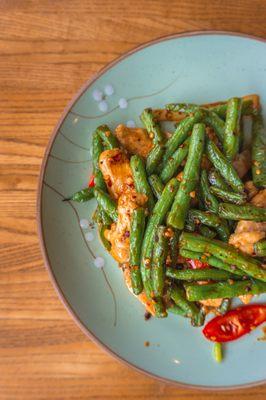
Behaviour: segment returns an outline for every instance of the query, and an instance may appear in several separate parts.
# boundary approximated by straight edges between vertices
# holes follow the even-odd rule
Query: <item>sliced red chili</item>
[[[88,187],[94,187],[95,185],[95,179],[94,175],[92,175],[88,183]]]
[[[200,269],[209,268],[209,264],[201,261],[197,259],[186,259],[186,262],[190,265],[188,266],[192,269]]]
[[[228,311],[227,313],[221,316],[216,317],[207,323],[203,330],[203,333],[207,339],[217,342],[224,342],[231,341],[235,340],[248,333],[264,322],[266,322],[266,304],[258,304],[254,305],[251,305],[239,307],[233,310]]]

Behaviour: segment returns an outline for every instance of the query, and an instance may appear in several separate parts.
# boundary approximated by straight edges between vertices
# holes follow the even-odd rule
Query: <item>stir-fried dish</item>
[[[99,126],[93,134],[93,172],[88,187],[74,194],[69,200],[83,202],[95,197],[98,204],[93,217],[97,224],[103,245],[121,267],[127,287],[140,301],[151,315],[161,318],[173,313],[190,319],[193,326],[203,326],[207,313],[212,312],[217,316],[207,323],[203,330],[205,337],[216,343],[215,352],[217,360],[221,359],[220,343],[236,339],[266,321],[266,304],[245,305],[230,311],[231,299],[238,297],[246,304],[255,296],[266,292],[266,159],[266,135],[264,129],[259,96],[252,95],[241,98],[234,97],[227,101],[201,105],[182,103],[167,104],[164,109],[144,109],[140,118],[144,127],[130,128],[120,123],[113,132],[105,125]],[[172,121],[174,128],[173,133],[165,132],[163,121]],[[247,119],[252,121],[251,135],[244,134]]]

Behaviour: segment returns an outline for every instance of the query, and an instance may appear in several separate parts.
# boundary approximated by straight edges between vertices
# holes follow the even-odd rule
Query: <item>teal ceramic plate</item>
[[[264,383],[266,376],[266,343],[257,340],[262,334],[260,329],[234,343],[226,345],[225,361],[221,364],[216,364],[211,355],[212,344],[204,339],[200,328],[192,328],[187,320],[171,315],[166,320],[152,319],[145,322],[143,306],[126,289],[121,272],[117,265],[101,246],[95,229],[89,225],[95,205],[94,201],[80,205],[62,202],[63,198],[85,186],[92,169],[90,148],[91,144],[91,134],[99,124],[108,123],[112,129],[119,123],[124,123],[140,125],[139,115],[145,106],[158,107],[173,101],[204,103],[252,93],[259,93],[266,110],[266,43],[261,39],[220,32],[175,35],[159,39],[133,50],[106,67],[94,78],[86,84],[67,108],[54,131],[43,162],[38,198],[39,230],[44,257],[53,282],[62,300],[84,332],[111,353],[132,366],[155,377],[175,383],[206,388],[229,388]],[[96,257],[102,257],[105,263],[102,269],[95,265]],[[100,91],[109,93],[101,103],[96,101]],[[149,348],[144,345],[145,341],[150,343]]]

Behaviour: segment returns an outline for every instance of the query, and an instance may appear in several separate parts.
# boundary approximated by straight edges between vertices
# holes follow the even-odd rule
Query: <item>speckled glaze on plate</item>
[[[194,32],[164,37],[144,45],[126,54],[106,67],[83,87],[65,111],[53,133],[44,158],[40,179],[38,197],[38,222],[40,239],[43,253],[50,276],[63,302],[83,331],[115,356],[141,371],[170,382],[193,387],[223,389],[255,385],[265,383],[266,373],[266,344],[257,340],[262,334],[260,329],[234,343],[226,345],[225,361],[221,364],[216,364],[211,355],[212,344],[204,339],[200,328],[192,328],[187,320],[171,315],[166,320],[152,319],[145,322],[143,306],[126,290],[121,272],[99,242],[96,230],[90,225],[92,212],[95,208],[94,200],[85,204],[72,204],[61,200],[86,185],[92,169],[90,148],[91,144],[91,134],[98,125],[106,123],[113,129],[119,122],[140,125],[139,115],[145,106],[158,107],[173,101],[205,103],[238,95],[257,93],[261,94],[262,106],[266,108],[266,40],[231,33],[215,32]],[[151,342],[149,348],[143,345],[147,341]]]

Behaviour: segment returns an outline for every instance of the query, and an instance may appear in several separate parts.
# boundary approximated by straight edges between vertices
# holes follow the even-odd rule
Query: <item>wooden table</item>
[[[54,400],[111,399],[211,399],[215,398],[220,400],[228,398],[261,400],[266,398],[266,386],[229,393],[203,392],[178,388],[159,382],[135,372],[112,358],[85,337],[69,316],[59,300],[48,278],[40,252],[36,230],[36,190],[40,165],[50,134],[64,107],[86,79],[90,77],[106,64],[124,52],[143,42],[162,35],[190,30],[218,29],[244,32],[266,37],[266,0],[209,1],[205,0],[154,1],[148,0],[121,1],[73,0],[66,1],[52,0],[1,0],[0,5],[0,145],[1,158],[0,201],[0,241],[1,245],[0,268],[0,400],[29,400],[50,399]]]

